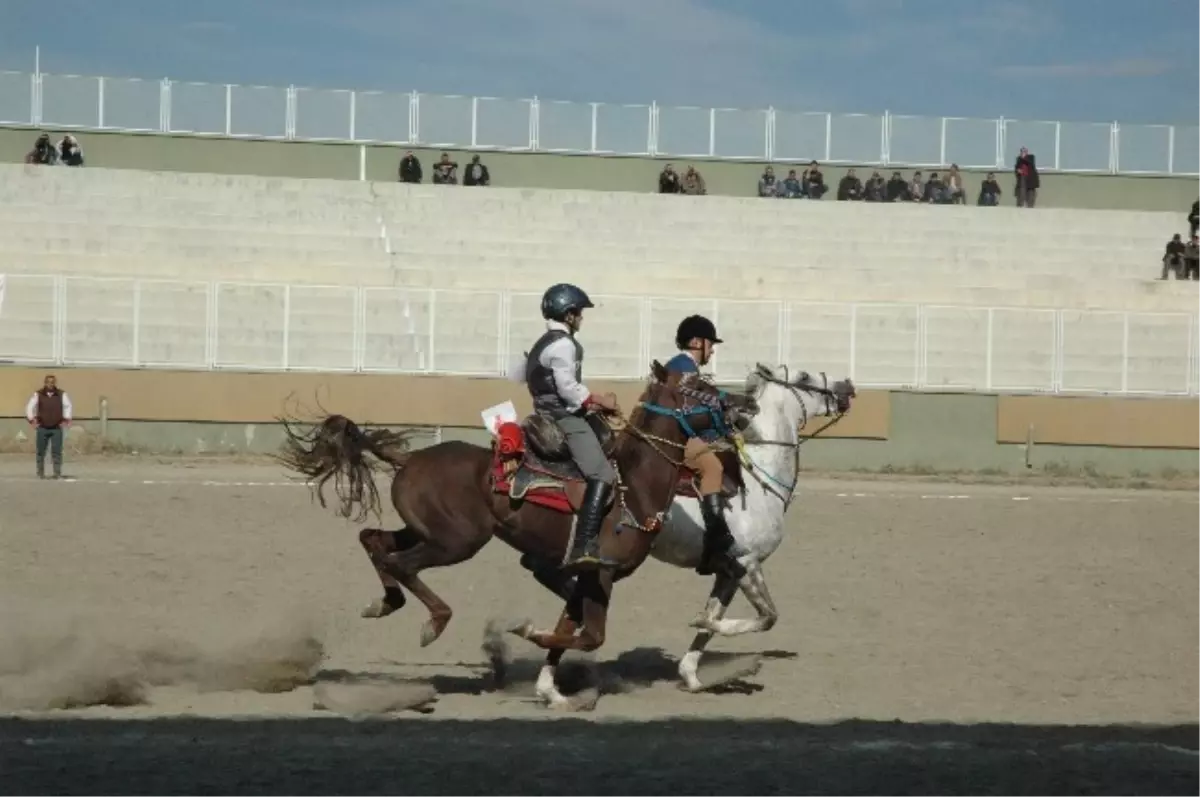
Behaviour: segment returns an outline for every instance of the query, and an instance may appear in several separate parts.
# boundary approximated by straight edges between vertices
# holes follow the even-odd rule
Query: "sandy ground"
[[[277,468],[258,465],[175,465],[94,459],[69,464],[66,483],[30,479],[31,464],[6,458],[0,464],[0,766],[2,793],[454,792],[750,792],[1197,793],[1198,497],[1193,493],[808,480],[791,514],[792,534],[766,568],[782,620],[770,633],[713,641],[709,673],[761,662],[758,672],[707,694],[678,691],[675,664],[692,636],[686,625],[708,594],[705,579],[652,561],[616,590],[606,646],[593,657],[575,657],[563,677],[602,693],[593,712],[563,716],[534,702],[531,682],[539,657],[529,644],[508,636],[509,683],[497,688],[483,648],[487,623],[526,617],[550,625],[561,607],[519,567],[511,550],[494,541],[472,562],[426,576],[457,613],[443,638],[424,650],[417,643],[424,610],[416,600],[392,618],[364,621],[357,613],[380,589],[350,526],[322,508]],[[751,611],[739,596],[731,614]]]

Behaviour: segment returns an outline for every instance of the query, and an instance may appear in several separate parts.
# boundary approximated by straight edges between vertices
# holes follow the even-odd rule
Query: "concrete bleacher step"
[[[1182,223],[1177,214],[782,201],[499,188],[473,191],[456,187],[0,166],[0,274],[10,275],[0,330],[0,356],[45,357],[55,329],[56,301],[66,302],[63,345],[75,360],[202,365],[209,356],[225,367],[428,368],[496,374],[509,340],[530,340],[542,328],[536,300],[548,283],[569,279],[585,286],[600,305],[586,327],[590,370],[621,375],[640,368],[642,335],[669,349],[671,329],[660,320],[686,312],[713,312],[730,340],[720,356],[735,364],[761,355],[774,360],[781,340],[821,362],[842,362],[855,320],[857,369],[869,379],[909,383],[919,364],[931,384],[979,385],[989,317],[993,319],[993,376],[1000,384],[1046,385],[1054,359],[1055,322],[1061,324],[1063,378],[1111,387],[1113,350],[1126,346],[1139,359],[1125,368],[1131,389],[1164,389],[1195,377],[1197,284],[1156,280],[1163,243]],[[916,337],[923,336],[925,363],[915,358]]]

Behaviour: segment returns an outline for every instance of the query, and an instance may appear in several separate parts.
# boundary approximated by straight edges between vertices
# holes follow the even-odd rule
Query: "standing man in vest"
[[[724,556],[735,559],[743,553],[737,546],[726,521],[721,493],[724,475],[724,469],[720,460],[708,445],[709,441],[717,437],[717,432],[710,430],[688,440],[684,452],[684,465],[699,474],[700,507],[705,524],[704,550],[696,571],[702,575],[714,574],[717,559]],[[712,321],[703,316],[693,315],[684,319],[677,328],[676,343],[681,352],[664,365],[669,372],[694,373],[711,360],[715,345],[723,342],[719,337]]]
[[[28,421],[35,429],[36,441],[36,469],[39,478],[45,478],[44,469],[44,461],[48,443],[50,447],[53,467],[53,478],[58,479],[62,477],[62,454],[64,430],[70,425],[72,418],[72,406],[69,396],[57,387],[55,375],[46,375],[43,388],[35,392],[27,404],[25,413]]]
[[[527,355],[526,379],[535,412],[553,420],[563,432],[572,457],[586,479],[586,490],[577,516],[573,544],[563,563],[564,568],[591,568],[616,566],[613,562],[603,559],[598,552],[598,537],[616,481],[616,472],[604,453],[599,440],[585,419],[585,414],[592,409],[615,413],[619,411],[615,396],[593,394],[582,382],[583,347],[574,336],[581,326],[583,310],[594,306],[585,292],[572,284],[557,284],[547,290],[542,298],[541,310],[547,329]]]

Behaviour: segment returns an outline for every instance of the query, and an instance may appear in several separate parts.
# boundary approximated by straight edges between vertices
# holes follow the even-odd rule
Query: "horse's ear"
[[[768,366],[761,362],[756,362],[755,370],[757,374],[765,378],[772,378],[774,374],[773,370]]]
[[[655,380],[661,383],[666,382],[668,375],[667,369],[657,360],[653,360],[651,364],[651,372]]]

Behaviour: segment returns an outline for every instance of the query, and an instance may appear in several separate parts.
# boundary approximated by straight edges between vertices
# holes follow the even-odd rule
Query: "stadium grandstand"
[[[6,73],[8,105],[0,107],[4,160],[19,161],[41,131],[70,131],[82,145],[84,168],[0,165],[0,359],[12,362],[139,367],[388,372],[499,376],[541,328],[536,299],[550,281],[575,280],[602,300],[585,333],[591,374],[618,379],[640,378],[649,359],[670,353],[673,329],[651,320],[665,306],[671,319],[700,308],[718,321],[726,342],[714,361],[717,377],[739,381],[755,361],[784,362],[801,357],[807,367],[850,376],[864,387],[960,391],[1196,395],[1199,368],[1195,281],[1157,280],[1162,245],[1186,226],[1179,184],[1195,193],[1195,128],[1162,128],[1156,151],[1147,132],[1111,124],[1090,144],[1068,123],[1021,123],[1010,120],[926,120],[929,136],[917,143],[914,117],[839,118],[833,115],[695,110],[690,134],[679,109],[623,106],[624,128],[606,106],[396,94],[280,89]],[[944,170],[955,159],[974,182],[996,170],[1007,192],[1000,208],[961,204],[765,201],[750,195],[765,162],[805,165],[812,158],[839,170]],[[494,161],[487,189],[428,184],[440,150],[479,152]],[[1043,188],[1036,209],[1014,207],[1010,187],[1017,148],[1040,141]],[[655,194],[657,172],[671,159],[712,173],[705,197]],[[638,165],[647,180],[599,190],[579,170]],[[397,183],[397,163],[409,147],[426,159],[424,184]],[[1124,209],[1093,210],[1088,204],[1104,181],[1115,181],[1111,194]],[[548,169],[563,174],[552,189],[511,177]],[[255,146],[214,165],[211,146]],[[340,165],[315,171],[304,164],[309,156]],[[1066,208],[1055,187],[1084,206]]]

